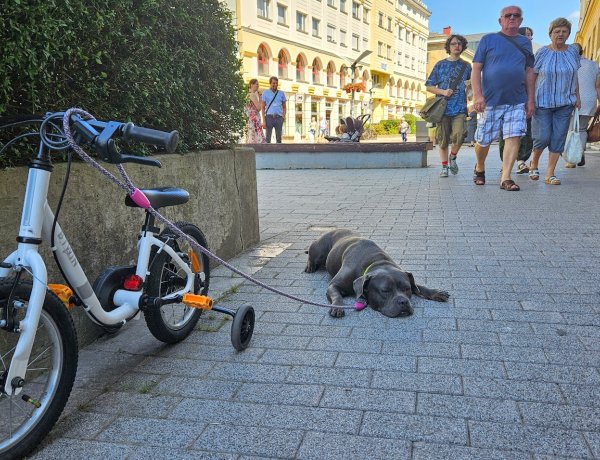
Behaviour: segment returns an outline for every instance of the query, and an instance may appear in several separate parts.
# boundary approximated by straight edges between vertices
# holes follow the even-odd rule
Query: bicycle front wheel
[[[176,343],[186,338],[192,331],[198,321],[202,311],[198,309],[191,308],[182,303],[164,305],[159,308],[148,308],[144,313],[148,328],[157,339],[166,343]],[[184,287],[187,280],[187,274],[172,259],[165,251],[161,251],[153,259],[147,281],[147,294],[152,297],[163,297]],[[181,237],[176,236],[167,228],[161,235],[161,239],[168,240],[170,245],[192,270],[195,277],[193,293],[204,295],[208,293],[210,277],[209,259],[205,254],[193,248],[190,242]],[[206,238],[199,228],[189,222],[178,222],[174,225],[202,246],[207,249]],[[198,265],[194,267],[194,258]]]
[[[72,318],[65,306],[52,292],[47,291],[26,374],[23,378],[25,382],[21,394],[10,396],[4,392],[5,381],[20,333],[0,330],[0,458],[14,459],[21,458],[37,446],[52,428],[62,412],[69,397],[75,378],[78,359],[78,342]],[[25,315],[32,288],[31,282],[20,282],[15,288],[11,301],[22,302],[23,306],[15,310],[16,314],[15,321],[22,321]],[[4,317],[13,283],[12,279],[2,279],[0,283],[0,317]]]

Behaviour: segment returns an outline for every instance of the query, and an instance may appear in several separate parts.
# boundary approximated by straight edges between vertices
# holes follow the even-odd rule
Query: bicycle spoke
[[[50,350],[51,346],[48,346],[48,347],[40,352],[36,358],[29,362],[28,366],[28,370],[30,365],[35,363],[46,351]]]

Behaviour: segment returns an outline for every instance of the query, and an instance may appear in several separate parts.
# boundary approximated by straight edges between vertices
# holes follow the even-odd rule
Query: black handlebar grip
[[[175,130],[169,133],[148,128],[138,127],[131,123],[126,123],[122,128],[123,139],[127,141],[133,140],[152,145],[164,147],[168,153],[173,153],[176,149],[179,137],[179,133]]]

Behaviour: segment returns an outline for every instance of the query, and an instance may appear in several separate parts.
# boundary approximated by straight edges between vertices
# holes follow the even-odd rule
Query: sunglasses
[[[521,18],[521,14],[519,13],[507,13],[506,15],[505,13],[503,17],[506,19],[515,18]]]

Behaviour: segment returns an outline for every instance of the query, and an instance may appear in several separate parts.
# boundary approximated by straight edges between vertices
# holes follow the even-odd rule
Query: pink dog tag
[[[357,300],[354,306],[356,311],[360,311],[366,307],[367,305],[367,303],[361,300]]]

